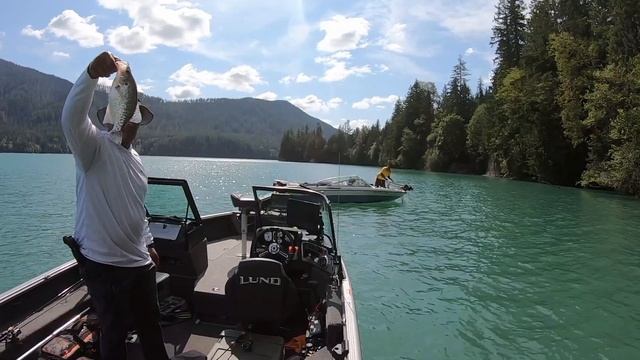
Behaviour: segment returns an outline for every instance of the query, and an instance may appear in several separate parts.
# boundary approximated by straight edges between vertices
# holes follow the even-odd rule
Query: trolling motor
[[[412,191],[413,189],[413,187],[411,185],[405,184],[401,186],[393,181],[390,182],[401,190],[406,191]]]

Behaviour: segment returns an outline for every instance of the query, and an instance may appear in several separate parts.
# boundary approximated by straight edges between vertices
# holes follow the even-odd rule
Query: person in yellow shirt
[[[386,164],[388,165],[383,167],[377,175],[375,181],[375,186],[378,187],[387,187],[386,184],[386,180],[388,179],[392,181],[391,174],[390,161]]]

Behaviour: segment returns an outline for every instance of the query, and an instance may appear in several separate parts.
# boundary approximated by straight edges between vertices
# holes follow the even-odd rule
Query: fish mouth
[[[119,60],[115,62],[115,63],[117,70],[118,73],[126,72],[130,71],[129,65],[127,62],[120,60]]]

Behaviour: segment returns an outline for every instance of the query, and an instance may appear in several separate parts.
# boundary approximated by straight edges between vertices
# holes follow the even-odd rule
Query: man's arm
[[[70,148],[74,156],[81,167],[85,172],[89,169],[94,158],[97,148],[97,139],[98,129],[93,125],[88,117],[88,113],[97,83],[97,79],[91,79],[86,71],[83,71],[69,93],[66,100],[63,108],[61,121],[64,134]]]
[[[93,125],[88,117],[88,113],[93,97],[93,93],[97,84],[98,77],[109,77],[116,69],[115,63],[116,59],[109,53],[103,52],[94,59],[85,71],[84,70],[72,88],[68,95],[63,108],[61,121],[63,132],[71,150],[81,167],[85,172],[89,169],[94,159],[98,144],[97,139],[98,129]]]

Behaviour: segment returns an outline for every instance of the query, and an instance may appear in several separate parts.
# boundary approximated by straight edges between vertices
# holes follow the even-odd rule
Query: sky
[[[171,100],[183,100],[197,98],[236,98],[253,97],[268,100],[287,100],[310,114],[336,127],[348,120],[353,127],[388,121],[397,98],[403,98],[415,80],[434,82],[439,90],[446,83],[459,56],[466,60],[470,73],[469,86],[475,90],[479,77],[488,83],[493,67],[494,51],[489,43],[496,0],[376,0],[354,1],[238,0],[216,1],[148,0],[20,0],[6,3],[0,15],[0,58],[69,80],[73,82],[97,54],[106,50],[129,62],[139,87],[145,94]]]

